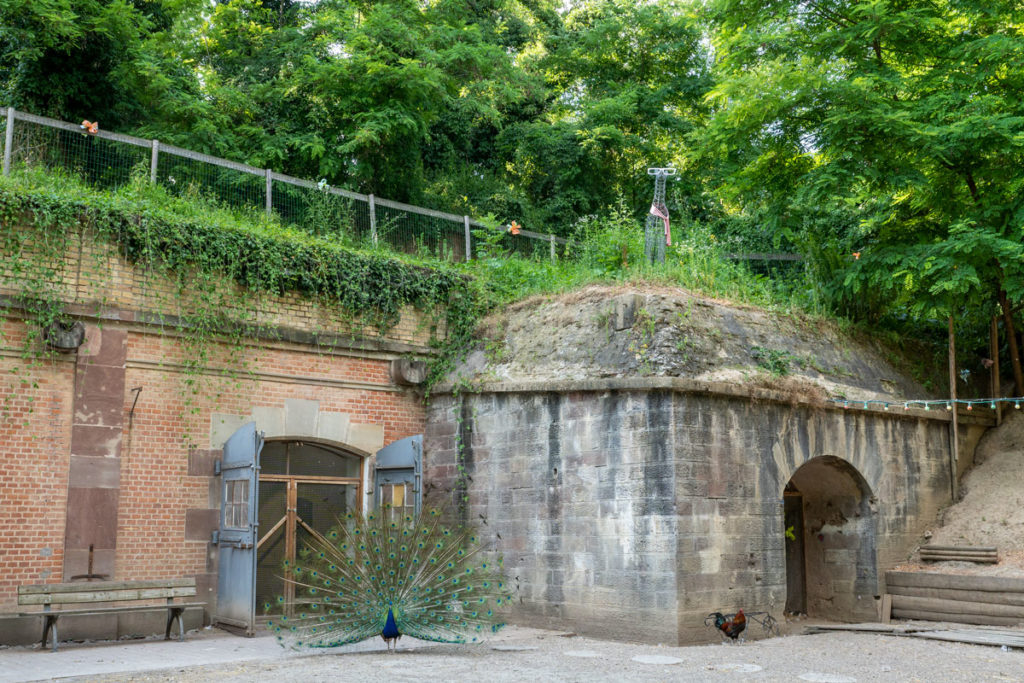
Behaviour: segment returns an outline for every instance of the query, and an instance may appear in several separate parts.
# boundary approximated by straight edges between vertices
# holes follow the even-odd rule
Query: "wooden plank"
[[[808,626],[805,630],[807,632],[832,632],[836,631],[853,632],[886,633],[901,633],[909,631],[905,626],[900,625],[873,623],[860,623],[858,624],[824,624]]]
[[[913,586],[926,587],[1005,592],[1024,592],[1024,579],[1017,578],[986,576],[975,576],[948,574],[929,572],[907,572],[887,571],[886,576],[886,585],[891,586]]]
[[[100,607],[76,609],[67,609],[53,610],[49,612],[40,611],[26,612],[20,612],[17,616],[26,617],[41,616],[46,614],[64,616],[76,615],[75,616],[107,614],[111,613],[145,611],[150,610],[162,610],[172,608],[191,608],[208,607],[207,603],[192,602],[188,603],[180,603],[124,606],[116,607]]]
[[[950,550],[959,552],[980,553],[996,553],[998,548],[990,546],[954,546],[932,545],[927,545],[920,548],[921,552],[930,551],[948,551]]]
[[[1013,605],[1024,606],[1024,593],[1019,593],[965,590],[920,587],[910,586],[890,586],[889,590],[894,594],[917,597],[936,598],[969,602],[990,602]]]
[[[882,595],[881,608],[881,622],[888,625],[891,621],[892,603],[892,596],[889,592]]]
[[[1011,617],[1024,622],[1024,607],[1015,605],[949,600],[936,598],[918,597],[893,594],[893,612],[908,610],[930,612],[939,612],[947,614],[961,614]]]
[[[164,599],[168,598],[189,597],[196,595],[196,587],[181,587],[179,588],[159,588],[128,590],[104,591],[83,591],[75,593],[43,593],[27,595],[19,595],[18,604],[23,605],[56,604],[112,602],[125,601]]]
[[[999,559],[995,556],[965,555],[947,554],[925,554],[921,553],[921,560],[929,562],[940,562],[953,561],[968,562],[986,564],[997,564]]]
[[[114,581],[80,582],[24,585],[18,587],[18,594],[77,592],[85,590],[117,590],[141,588],[150,588],[196,586],[195,577],[158,580],[136,581]]]
[[[893,618],[902,619],[912,619],[930,621],[942,621],[966,624],[973,624],[1003,626],[1015,626],[1021,624],[1024,620],[1020,618],[983,615],[959,614],[898,609],[894,608],[892,614]]]
[[[924,631],[907,634],[913,637],[963,643],[985,645],[1015,647],[1019,648],[1024,647],[1024,634],[1009,632],[997,632],[991,633],[981,630],[956,629],[958,630],[932,631]]]

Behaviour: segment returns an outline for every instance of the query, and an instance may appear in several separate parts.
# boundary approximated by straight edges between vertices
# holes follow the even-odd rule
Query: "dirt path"
[[[60,680],[87,681],[273,681],[277,683],[352,680],[400,682],[407,681],[459,681],[484,680],[493,683],[509,681],[585,681],[589,683],[609,681],[810,681],[819,683],[983,681],[1024,681],[1024,652],[902,637],[845,633],[779,637],[733,645],[670,647],[601,641],[538,630],[510,627],[486,644],[474,646],[428,645],[404,647],[391,656],[383,652],[333,653],[131,673]],[[267,647],[277,647],[268,638]]]

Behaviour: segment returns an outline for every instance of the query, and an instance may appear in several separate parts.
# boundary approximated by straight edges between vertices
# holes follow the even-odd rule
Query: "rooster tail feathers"
[[[294,646],[325,647],[350,643],[382,634],[390,613],[400,634],[438,642],[473,642],[501,627],[497,614],[512,598],[500,573],[500,561],[492,562],[474,531],[467,528],[450,528],[444,525],[438,510],[427,511],[415,518],[386,508],[363,517],[349,512],[324,536],[313,534],[296,565],[285,568],[285,578],[294,598],[281,599],[268,610],[280,612],[270,623],[279,639]]]

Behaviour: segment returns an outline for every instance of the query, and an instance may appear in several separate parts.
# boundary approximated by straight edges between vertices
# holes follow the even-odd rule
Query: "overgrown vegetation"
[[[795,306],[911,336],[941,340],[952,315],[962,351],[985,356],[990,319],[997,315],[1018,392],[1024,392],[1016,326],[1024,296],[1024,42],[1017,3],[1008,0],[923,3],[859,0],[809,4],[800,0],[664,0],[644,4],[625,0],[491,0],[484,2],[389,0],[224,0],[40,0],[33,3],[0,1],[0,103],[66,120],[100,119],[103,126],[354,190],[477,216],[574,239],[580,252],[571,269],[507,258],[482,261],[481,273],[499,300],[524,292],[566,288],[595,279],[663,278],[739,300]],[[643,272],[634,237],[650,203],[649,165],[680,168],[667,193],[676,250],[664,271]],[[791,251],[804,258],[797,274],[760,265],[756,276],[718,257],[724,252]],[[346,208],[326,202],[308,209],[333,237]],[[783,292],[764,275],[792,285]]]
[[[427,314],[427,324],[444,323],[447,334],[436,343],[443,348],[432,375],[440,376],[450,355],[443,349],[466,345],[483,302],[470,277],[441,263],[421,264],[381,250],[346,248],[304,231],[283,227],[273,218],[217,206],[201,197],[173,197],[143,177],[115,192],[100,192],[71,177],[21,168],[0,184],[0,271],[6,275],[7,287],[22,292],[12,302],[30,322],[24,356],[29,360],[45,355],[38,334],[53,324],[67,320],[69,254],[75,238],[110,245],[141,272],[174,282],[175,292],[155,313],[160,323],[181,337],[187,349],[184,359],[187,409],[201,392],[201,379],[213,347],[227,348],[232,362],[241,360],[241,345],[254,334],[271,335],[257,316],[260,297],[298,294],[333,314],[334,328],[318,332],[359,336],[368,327],[382,333],[398,322],[403,307],[412,306]],[[81,277],[77,280],[92,283],[94,288],[77,303],[105,306],[104,273]]]

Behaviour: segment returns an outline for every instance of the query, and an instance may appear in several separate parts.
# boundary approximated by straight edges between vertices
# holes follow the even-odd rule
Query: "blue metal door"
[[[377,452],[374,476],[374,497],[376,507],[386,505],[402,514],[418,515],[422,504],[422,435],[416,435],[392,443]]]
[[[219,559],[217,605],[213,623],[243,630],[247,636],[254,633],[255,607],[256,563],[259,455],[263,444],[262,433],[257,433],[255,423],[248,423],[235,432],[224,444],[222,460],[218,464],[221,477],[222,495],[220,522],[214,541],[218,546]]]

